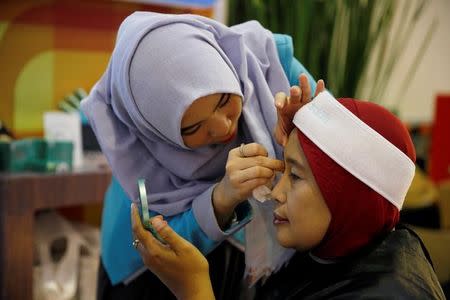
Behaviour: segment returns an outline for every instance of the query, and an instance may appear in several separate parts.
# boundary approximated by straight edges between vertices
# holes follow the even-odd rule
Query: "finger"
[[[242,157],[263,156],[268,156],[268,153],[264,146],[261,145],[257,143],[252,143],[248,144],[245,144],[239,147],[237,147],[233,149],[229,152],[229,157]]]
[[[138,250],[144,250],[151,252],[159,251],[162,247],[161,243],[156,240],[151,233],[144,228],[141,221],[136,203],[132,203],[131,210],[132,227],[133,235],[137,240],[138,238],[139,242]],[[139,249],[143,247],[145,249]]]
[[[256,157],[251,157],[239,159],[232,163],[230,163],[232,169],[237,170],[242,170],[254,167],[256,166],[268,168],[268,169],[276,171],[283,171],[284,169],[284,162],[281,160],[266,157],[262,156],[258,156]]]
[[[286,133],[284,129],[281,125],[282,124],[277,124],[277,126],[275,128],[273,135],[276,141],[279,145],[284,146],[284,141],[286,138]]]
[[[285,93],[283,92],[277,92],[275,96],[275,105],[277,109],[281,109],[285,106],[287,101],[287,97]]]
[[[305,104],[309,102],[311,98],[311,89],[307,75],[304,73],[302,73],[299,78],[300,85],[301,91],[302,89],[301,102]]]
[[[134,202],[131,205],[131,215],[132,227],[133,235],[138,239],[141,241],[145,238],[146,238],[146,232],[147,232],[143,226],[143,225],[140,218],[137,206]]]
[[[183,238],[179,235],[168,225],[166,221],[161,218],[153,218],[151,221],[152,225],[161,237],[165,240],[167,244],[176,254],[180,254],[190,243],[189,243]]]
[[[263,178],[259,178],[255,179],[249,180],[241,184],[241,190],[246,191],[248,192],[246,193],[251,193],[254,189],[260,186],[265,185],[269,182],[270,182],[271,179]]]
[[[296,86],[292,86],[290,89],[290,92],[289,103],[300,103],[301,101],[301,91],[300,87]]]
[[[316,89],[314,97],[318,96],[317,95],[325,90],[325,84],[323,80],[321,78],[317,83]]]
[[[163,220],[163,216],[161,215],[157,215],[155,216],[154,216],[150,219],[157,218],[161,220]]]
[[[258,166],[255,166],[239,171],[234,177],[235,180],[240,183],[259,178],[264,179],[270,179],[275,173],[272,169],[264,167]]]

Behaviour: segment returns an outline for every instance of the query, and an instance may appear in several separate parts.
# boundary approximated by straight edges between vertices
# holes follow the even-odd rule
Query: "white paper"
[[[268,200],[272,199],[271,192],[272,192],[271,189],[264,185],[263,185],[256,188],[252,191],[252,194],[253,198],[254,198],[260,202],[264,202]]]
[[[250,198],[249,201],[252,207],[253,215],[253,219],[245,228],[246,247],[245,256],[246,267],[244,277],[247,284],[251,287],[260,279],[266,280],[273,272],[278,271],[295,253],[295,249],[286,248],[282,247],[279,243],[276,236],[276,230],[273,224],[273,212],[276,205],[276,201],[267,201],[263,203],[254,199]]]
[[[45,112],[44,115],[44,128],[45,138],[49,140],[60,141],[68,141],[72,142],[74,146],[73,157],[73,165],[74,169],[82,167],[82,151],[81,128],[81,123],[79,113],[53,112]]]

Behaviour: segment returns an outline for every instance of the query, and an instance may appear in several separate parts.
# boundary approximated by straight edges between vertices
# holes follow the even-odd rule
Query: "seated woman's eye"
[[[298,181],[304,179],[299,176],[291,172],[289,175],[289,177],[290,177],[292,181]]]

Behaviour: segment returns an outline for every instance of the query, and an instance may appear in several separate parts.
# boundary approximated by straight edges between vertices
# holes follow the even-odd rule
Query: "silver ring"
[[[132,244],[134,248],[137,248],[140,242],[138,239],[135,239]]]
[[[244,154],[244,150],[243,148],[245,144],[243,143],[242,143],[239,148],[239,152],[241,157],[246,157],[245,152]]]

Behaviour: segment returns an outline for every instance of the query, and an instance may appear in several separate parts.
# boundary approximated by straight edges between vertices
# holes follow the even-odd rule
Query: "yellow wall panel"
[[[55,58],[54,71],[54,107],[56,107],[58,102],[65,96],[79,87],[84,88],[87,92],[97,82],[104,72],[109,61],[110,52],[92,51],[61,51],[56,52]]]
[[[44,52],[49,51],[53,48],[53,29],[48,26],[20,24],[9,24],[0,43],[0,64],[1,68],[0,77],[0,88],[1,92],[0,109],[0,119],[4,120],[9,127],[19,123],[14,121],[12,116],[18,116],[15,112],[16,107],[14,106],[17,81],[24,72],[23,68],[28,65],[30,61]],[[53,71],[46,69],[40,69],[40,76],[47,77],[46,73]]]
[[[50,109],[52,104],[53,84],[53,74],[54,54],[51,50],[40,53],[28,61],[22,69],[16,81],[14,89],[14,128],[19,131],[33,131],[42,129],[42,113]]]
[[[8,27],[9,23],[7,22],[0,22],[0,43]]]

